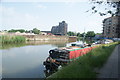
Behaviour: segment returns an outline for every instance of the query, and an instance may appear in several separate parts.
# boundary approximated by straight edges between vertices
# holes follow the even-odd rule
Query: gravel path
[[[117,64],[120,63],[120,50],[120,45],[119,45],[117,46],[116,46],[113,52],[110,57],[109,57],[107,62],[106,63],[99,71],[98,78],[116,78],[120,77],[120,72],[119,74],[120,71],[118,71],[118,66],[120,68],[120,64],[119,65]],[[119,57],[119,58],[118,59],[118,57]]]

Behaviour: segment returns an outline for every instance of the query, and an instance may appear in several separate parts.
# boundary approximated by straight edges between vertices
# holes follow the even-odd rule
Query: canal
[[[45,69],[43,65],[43,61],[50,55],[48,53],[50,49],[52,49],[60,47],[70,46],[72,42],[56,41],[41,41],[43,42],[39,41],[32,41],[30,42],[26,42],[26,44],[19,44],[7,45],[3,45],[1,49],[0,50],[0,60],[2,60],[2,62],[0,62],[0,76],[2,73],[2,78],[42,78],[46,77],[44,75],[44,69]],[[81,43],[80,41],[79,43]]]

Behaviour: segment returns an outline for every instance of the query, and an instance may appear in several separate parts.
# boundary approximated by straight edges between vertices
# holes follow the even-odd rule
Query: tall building
[[[114,17],[110,17],[103,20],[103,36],[107,38],[120,38],[120,16],[112,16]]]
[[[55,35],[66,35],[67,33],[67,29],[68,25],[65,21],[61,21],[63,22],[60,22],[58,26],[53,26],[51,30],[51,33]]]

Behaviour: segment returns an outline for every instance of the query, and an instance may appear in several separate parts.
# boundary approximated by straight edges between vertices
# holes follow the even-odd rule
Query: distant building
[[[120,21],[119,23],[120,19],[120,16],[112,16],[114,17],[110,17],[103,20],[103,37],[110,38],[120,38]]]
[[[44,32],[48,34],[49,33],[51,33],[51,31],[42,31],[40,32]]]
[[[60,22],[58,26],[53,26],[51,30],[51,33],[55,35],[66,35],[67,33],[67,29],[68,25],[69,24],[65,23],[65,21],[61,21],[63,22]]]

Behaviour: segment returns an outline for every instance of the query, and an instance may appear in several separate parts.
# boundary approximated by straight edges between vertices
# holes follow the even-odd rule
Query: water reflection
[[[30,45],[41,45],[50,44],[55,45],[59,47],[61,45],[66,46],[64,45],[71,42],[69,41],[26,41],[25,43],[21,43],[13,44],[2,44],[2,46],[0,46],[0,49],[9,49],[15,47],[20,47]]]
[[[49,54],[48,53],[50,49],[59,47],[63,47],[69,44],[69,42],[62,42],[64,41],[59,42],[53,41],[55,42],[49,41],[51,42],[43,42],[39,41],[41,42],[26,42],[26,44],[21,44],[20,46],[14,47],[17,45],[12,46],[12,44],[10,48],[10,45],[8,50],[8,46],[6,49],[4,44],[4,49],[0,50],[2,53],[2,73],[3,71],[2,76],[4,78],[42,78],[44,77],[43,70],[44,70],[43,61],[47,58]]]

